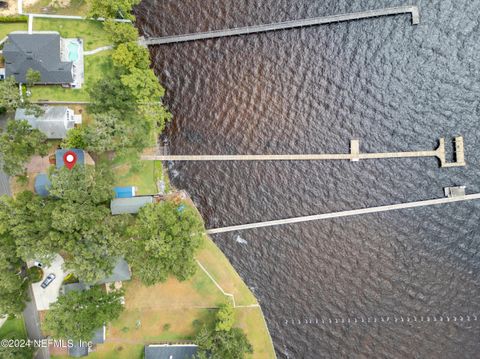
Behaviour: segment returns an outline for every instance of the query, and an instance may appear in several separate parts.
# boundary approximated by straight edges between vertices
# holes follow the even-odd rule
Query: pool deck
[[[62,61],[71,61],[69,57],[69,47],[68,47],[71,42],[75,42],[78,46],[78,57],[76,61],[73,61],[73,74],[74,82],[72,86],[73,89],[79,89],[83,86],[84,82],[84,50],[83,39],[73,38],[62,38],[61,43],[61,53]]]

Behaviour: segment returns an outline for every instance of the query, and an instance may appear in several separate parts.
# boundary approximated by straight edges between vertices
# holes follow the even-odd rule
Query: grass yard
[[[123,285],[126,290],[125,301],[125,310],[118,319],[110,324],[107,331],[107,340],[105,344],[97,346],[97,351],[89,356],[93,359],[142,359],[144,344],[172,342],[192,341],[203,324],[209,324],[213,322],[217,306],[228,299],[215,285],[205,272],[198,268],[197,273],[189,281],[179,282],[172,278],[163,283],[148,287],[144,286],[136,279]],[[200,252],[202,263],[213,277],[218,276],[217,281],[237,295],[236,300],[246,304],[257,304],[256,300],[220,250],[215,245],[210,239],[206,237],[204,249]],[[254,348],[255,353],[251,358],[267,359],[276,358],[260,307],[251,308],[236,308],[236,325],[244,329]]]
[[[142,161],[130,154],[124,156],[117,156],[112,162],[113,170],[115,174],[115,186],[136,186],[138,189],[138,194],[143,195],[158,194],[157,181],[161,178],[162,172],[161,161]]]
[[[89,101],[88,88],[101,78],[105,76],[106,73],[113,72],[113,67],[111,59],[112,51],[104,51],[94,55],[84,57],[85,61],[85,83],[81,89],[62,88],[61,86],[34,86],[31,90],[32,94],[30,98],[33,101],[45,100],[54,101]]]
[[[15,31],[27,31],[28,27],[27,22],[19,22],[17,23],[0,23],[0,40],[7,36],[10,32]]]
[[[8,319],[0,329],[0,339],[6,339],[4,338],[15,339],[22,339],[27,337],[27,335],[22,315],[18,317],[9,319]]]
[[[103,23],[99,21],[91,20],[52,19],[50,18],[35,18],[33,22],[33,27],[34,31],[58,31],[63,38],[82,38],[84,41],[84,50],[87,51],[111,44],[109,36],[103,29]]]
[[[40,0],[29,6],[24,8],[24,12],[28,13],[45,14],[69,15],[86,16],[88,12],[88,8],[87,4],[85,0],[70,0],[69,6],[56,6],[54,0]]]

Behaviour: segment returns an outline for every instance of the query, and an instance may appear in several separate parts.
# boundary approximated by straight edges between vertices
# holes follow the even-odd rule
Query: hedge
[[[24,22],[28,22],[28,16],[24,15],[19,15],[15,16],[0,16],[0,23],[11,23]]]

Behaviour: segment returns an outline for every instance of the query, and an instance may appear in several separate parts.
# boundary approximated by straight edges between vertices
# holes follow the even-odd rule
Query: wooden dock
[[[408,5],[404,6],[394,7],[389,8],[370,10],[346,14],[340,14],[314,18],[293,20],[276,23],[219,30],[179,35],[175,35],[162,37],[156,37],[144,38],[139,41],[142,46],[153,45],[160,45],[210,39],[233,36],[262,33],[266,32],[291,29],[312,26],[365,19],[374,18],[384,16],[391,16],[405,14],[410,14],[413,26],[419,24],[420,20],[419,7],[414,5]]]
[[[342,160],[357,161],[371,159],[406,158],[435,157],[439,159],[440,167],[457,167],[466,165],[465,160],[463,142],[463,137],[459,136],[455,138],[456,154],[455,153],[456,161],[450,163],[446,161],[445,146],[445,140],[441,138],[437,149],[428,151],[393,152],[379,153],[362,153],[360,150],[360,145],[358,140],[352,140],[350,146],[350,153],[336,154],[292,154],[270,155],[172,155],[152,154],[140,156],[142,160],[179,161],[307,161],[330,160]]]
[[[207,230],[207,234],[215,234],[238,231],[282,225],[329,219],[376,213],[386,212],[394,210],[410,209],[413,208],[438,205],[476,200],[480,200],[480,193],[461,196],[454,196],[429,200],[420,201],[367,208],[328,213],[317,215],[298,217],[269,221],[245,224],[219,228],[209,229]]]

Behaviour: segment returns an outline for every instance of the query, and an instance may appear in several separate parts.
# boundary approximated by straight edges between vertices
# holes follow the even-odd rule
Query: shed
[[[115,194],[115,198],[127,198],[134,197],[136,193],[136,188],[133,186],[127,186],[123,187],[115,187],[114,190]]]
[[[49,194],[49,190],[51,186],[51,183],[49,179],[47,174],[45,174],[41,173],[36,176],[34,185],[35,191],[39,196],[44,197],[48,196]]]
[[[111,201],[111,211],[112,215],[125,214],[135,214],[139,212],[140,208],[148,204],[153,203],[153,196],[137,196],[139,197],[121,198],[116,198]]]

